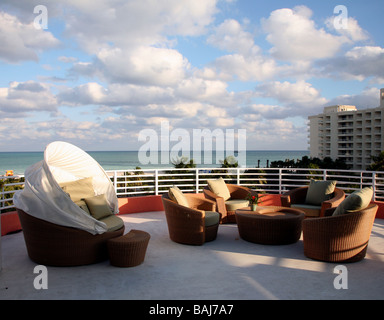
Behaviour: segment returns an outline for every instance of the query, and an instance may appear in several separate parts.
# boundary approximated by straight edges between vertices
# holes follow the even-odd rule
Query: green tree
[[[176,159],[172,159],[172,164],[173,164],[175,168],[195,168],[196,166],[193,159],[190,159],[188,163],[188,157],[183,156],[181,157]]]
[[[384,151],[383,151],[378,155],[380,156],[371,156],[373,163],[367,167],[367,170],[372,171],[384,171]]]
[[[223,160],[219,160],[221,164],[221,168],[237,168],[238,166],[238,162],[234,156],[228,156]]]

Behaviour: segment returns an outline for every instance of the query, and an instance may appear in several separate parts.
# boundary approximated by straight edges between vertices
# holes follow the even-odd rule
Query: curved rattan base
[[[378,206],[372,203],[365,209],[358,212],[336,216],[308,219],[304,220],[303,225],[303,233],[304,255],[312,259],[329,262],[356,262],[361,260],[365,257],[371,232]]]
[[[302,222],[304,218],[304,213],[299,210],[287,208],[270,206],[272,207],[258,207],[257,211],[253,212],[248,208],[241,209],[236,211],[236,218],[240,237],[247,241],[260,244],[275,245],[291,244],[296,242],[300,239],[302,227]]]
[[[150,238],[150,234],[144,231],[138,230],[130,230],[126,235],[108,240],[108,251],[111,265],[118,267],[132,267],[137,266],[143,263],[144,261],[147,248]]]
[[[28,254],[31,260],[39,264],[54,266],[72,266],[85,265],[103,261],[108,259],[107,240],[113,238],[120,236],[124,233],[124,227],[116,231],[93,235],[86,231],[57,225],[34,217],[21,210],[17,209],[23,231]]]
[[[173,241],[181,244],[196,245],[202,245],[206,242],[215,240],[217,235],[219,224],[211,226],[205,226],[204,215],[203,210],[214,211],[215,207],[215,203],[203,198],[197,198],[189,194],[185,194],[191,207],[186,207],[178,204],[169,198],[167,194],[163,194],[162,198],[170,239]]]

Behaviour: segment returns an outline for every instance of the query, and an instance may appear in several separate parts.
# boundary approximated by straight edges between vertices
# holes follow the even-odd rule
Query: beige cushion
[[[208,185],[210,190],[218,196],[224,198],[225,201],[229,199],[230,199],[230,193],[223,178],[221,176],[219,179],[211,180],[207,180]]]
[[[101,195],[94,196],[89,198],[85,198],[84,200],[86,203],[90,213],[94,218],[98,220],[113,214],[110,207],[109,207],[105,194],[101,194]]]
[[[184,206],[189,207],[189,204],[187,199],[183,193],[177,186],[174,186],[170,188],[168,193],[171,200],[172,200],[179,204]]]
[[[61,183],[59,184],[63,191],[67,193],[70,197],[73,202],[76,202],[82,200],[82,199],[94,196],[95,194],[92,182],[93,177],[88,177],[90,178],[86,178],[73,181],[69,182]]]
[[[319,217],[321,212],[321,206],[310,205],[308,204],[292,204],[291,207],[292,208],[298,209],[304,212],[306,217]]]
[[[336,185],[337,181],[318,181],[311,179],[308,189],[305,202],[308,204],[315,205],[320,205],[325,201],[331,199],[333,193]]]
[[[351,213],[362,210],[363,209],[367,207],[370,203],[372,199],[373,194],[373,190],[371,187],[367,187],[362,189],[354,192],[345,198],[335,210],[333,214],[333,216],[334,216]]]
[[[107,232],[115,231],[118,230],[124,226],[124,224],[123,220],[119,217],[113,214],[111,215],[110,215],[100,219],[99,221],[100,221],[106,224],[107,228]]]
[[[235,199],[233,200],[228,200],[225,202],[226,210],[229,211],[234,211],[241,208],[248,207],[249,207],[249,201],[247,200]]]

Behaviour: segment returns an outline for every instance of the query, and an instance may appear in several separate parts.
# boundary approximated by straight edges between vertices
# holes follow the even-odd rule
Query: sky
[[[72,143],[88,151],[121,150],[137,150],[154,137],[139,139],[149,130],[170,141],[170,146],[187,137],[193,145],[193,130],[227,133],[231,129],[236,135],[242,130],[246,131],[246,149],[251,150],[308,150],[308,116],[322,113],[324,106],[339,104],[355,105],[359,109],[379,107],[379,89],[384,87],[384,36],[382,22],[384,0],[307,1],[275,0],[19,0],[0,0],[0,151],[43,151],[46,145],[57,140]],[[170,136],[162,136],[161,127],[166,122]],[[190,134],[178,138],[178,131]]]

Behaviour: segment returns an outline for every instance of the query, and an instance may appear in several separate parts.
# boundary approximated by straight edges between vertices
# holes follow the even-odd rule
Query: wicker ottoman
[[[302,222],[304,218],[304,213],[299,210],[290,208],[271,206],[264,207],[258,207],[256,211],[252,211],[248,208],[244,208],[236,210],[236,218],[240,237],[247,241],[262,244],[276,245],[289,244],[297,242],[301,236],[302,226]]]
[[[133,267],[141,264],[144,260],[148,244],[150,238],[150,234],[144,231],[138,230],[132,230],[124,235],[120,237],[115,238],[108,240],[108,249],[109,257],[111,265],[118,267]]]

